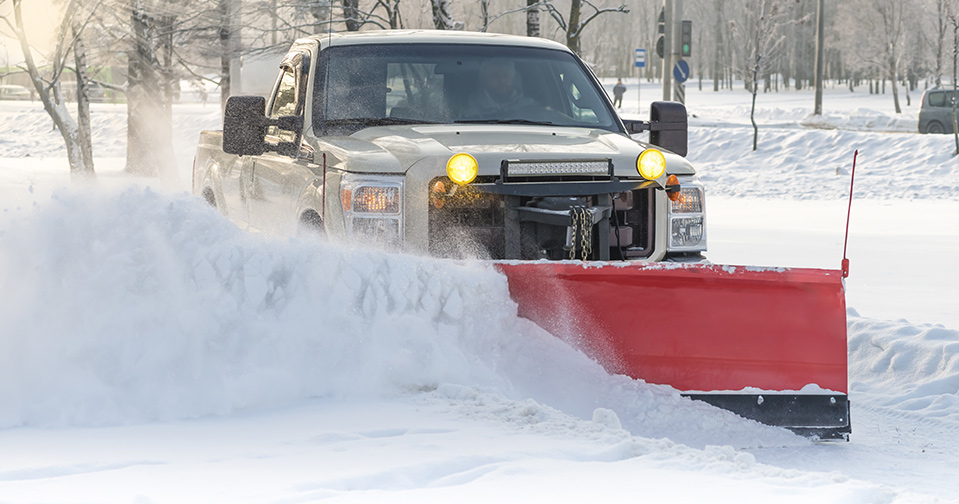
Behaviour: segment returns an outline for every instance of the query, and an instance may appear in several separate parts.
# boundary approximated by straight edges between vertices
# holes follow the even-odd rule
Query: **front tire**
[[[202,195],[205,201],[213,208],[217,208],[216,198],[211,188],[207,188],[203,190]]]
[[[321,237],[325,235],[325,230],[321,216],[315,211],[310,210],[303,213],[299,220],[297,228],[297,236]]]

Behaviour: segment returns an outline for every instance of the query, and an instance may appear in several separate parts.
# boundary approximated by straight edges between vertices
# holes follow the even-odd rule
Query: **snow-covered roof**
[[[322,47],[346,45],[393,43],[397,44],[418,43],[466,44],[504,45],[546,48],[569,51],[567,47],[557,42],[541,38],[493,33],[474,32],[457,30],[380,30],[372,31],[323,34],[318,34],[297,41],[297,43],[318,41]]]

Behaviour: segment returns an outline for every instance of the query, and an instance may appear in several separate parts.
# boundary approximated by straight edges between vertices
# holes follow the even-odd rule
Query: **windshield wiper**
[[[518,124],[541,125],[551,125],[554,123],[550,121],[537,121],[522,119],[479,119],[477,120],[457,120],[453,122],[456,123],[488,124]]]
[[[395,118],[388,117],[386,118],[352,118],[332,119],[326,120],[322,123],[326,126],[350,126],[354,125],[365,126],[379,126],[398,125],[421,124],[437,124],[436,121],[423,120],[417,119]]]

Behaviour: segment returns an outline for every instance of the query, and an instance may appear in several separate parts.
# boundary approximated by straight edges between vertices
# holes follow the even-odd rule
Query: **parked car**
[[[97,103],[109,101],[107,90],[97,83],[91,82],[87,88],[87,96],[89,101],[93,103]],[[61,91],[63,94],[65,100],[69,102],[75,102],[77,99],[77,85],[75,81],[65,81],[61,83]]]
[[[17,85],[0,85],[0,100],[31,100],[31,93],[27,88]]]
[[[920,133],[933,133],[940,134],[953,132],[952,106],[955,94],[953,90],[945,89],[933,88],[926,91],[923,96],[919,116],[918,128]]]

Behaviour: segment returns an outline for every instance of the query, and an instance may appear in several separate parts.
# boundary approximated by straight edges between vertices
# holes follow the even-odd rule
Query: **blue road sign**
[[[680,83],[685,82],[689,78],[690,74],[690,69],[688,64],[685,60],[679,59],[676,63],[673,70],[673,75],[676,81]]]
[[[635,49],[635,54],[634,59],[635,63],[635,67],[645,67],[646,49]]]

